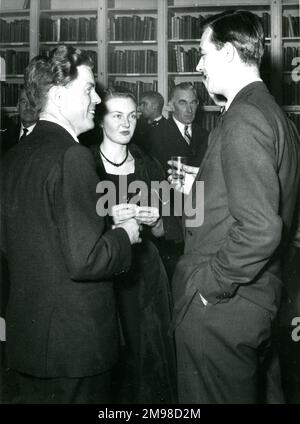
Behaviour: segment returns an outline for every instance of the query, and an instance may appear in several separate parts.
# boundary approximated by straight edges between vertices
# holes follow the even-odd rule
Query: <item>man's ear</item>
[[[63,86],[54,86],[50,88],[48,95],[50,100],[59,108],[60,108],[62,101],[63,92],[64,88]]]
[[[236,49],[232,43],[228,42],[226,42],[223,47],[224,57],[227,62],[232,62],[236,54],[238,54],[237,50]]]

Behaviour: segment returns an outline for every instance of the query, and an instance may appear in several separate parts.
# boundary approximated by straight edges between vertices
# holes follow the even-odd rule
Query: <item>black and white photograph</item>
[[[131,421],[143,419],[208,419],[206,405],[300,405],[300,8],[298,0],[0,0],[0,90],[1,98],[0,139],[1,164],[0,309],[0,405],[94,405],[93,419]]]

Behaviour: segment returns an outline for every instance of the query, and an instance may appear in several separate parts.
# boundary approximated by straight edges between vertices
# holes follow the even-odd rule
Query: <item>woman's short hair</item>
[[[137,102],[136,98],[132,92],[123,90],[119,90],[119,86],[117,89],[113,88],[108,88],[101,97],[101,103],[98,108],[97,119],[102,124],[104,116],[108,113],[107,112],[106,103],[111,99],[116,98],[131,99],[134,103],[137,108]]]
[[[119,89],[119,86],[117,89],[109,87],[105,92],[102,98],[102,102],[105,103],[109,100],[113,98],[128,98],[132,99],[135,104],[137,105],[137,101],[136,98],[132,92]]]

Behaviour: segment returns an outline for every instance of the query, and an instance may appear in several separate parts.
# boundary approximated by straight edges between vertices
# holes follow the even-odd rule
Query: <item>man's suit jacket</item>
[[[5,155],[9,150],[17,144],[19,140],[20,130],[20,123],[18,122],[19,123],[14,122],[14,120],[10,118],[5,115],[1,116],[1,131],[0,135],[1,143],[1,157]]]
[[[277,312],[281,291],[281,280],[280,259],[281,253],[285,248],[292,222],[298,190],[300,171],[299,149],[295,127],[291,125],[262,82],[255,82],[243,88],[236,96],[229,108],[210,135],[208,148],[189,196],[193,196],[193,207],[197,199],[195,195],[197,181],[204,181],[204,221],[201,226],[193,227],[186,222],[185,235],[185,254],[179,262],[175,271],[174,278],[177,322],[182,319],[194,295],[199,292],[209,303],[228,302],[231,296],[241,296],[259,305],[273,315]]]
[[[194,166],[199,166],[206,151],[207,145],[208,132],[195,123],[192,124],[192,139],[190,145],[186,142],[178,128],[173,118],[171,117],[149,131],[146,138],[147,153],[157,158],[160,162],[165,170],[166,171],[169,167],[166,162],[170,160],[171,156],[186,156],[189,165]]]
[[[153,128],[154,127],[163,125],[166,120],[166,119],[163,115],[160,120],[156,121],[153,123],[148,123],[146,119],[141,116],[138,120],[137,123],[135,131],[131,140],[131,143],[135,144],[144,151],[148,153],[148,147],[147,136],[148,134]]]
[[[76,142],[63,127],[47,121],[39,121],[33,133],[9,152],[3,162],[2,248],[8,262],[11,285],[7,311],[7,339],[8,367],[25,373],[41,377],[56,377],[60,376],[77,377],[93,375],[110,369],[116,360],[118,345],[118,331],[111,277],[129,268],[131,261],[131,244],[124,229],[107,230],[106,219],[98,216],[96,210],[97,197],[96,187],[99,180],[95,170],[95,163],[90,151]]]

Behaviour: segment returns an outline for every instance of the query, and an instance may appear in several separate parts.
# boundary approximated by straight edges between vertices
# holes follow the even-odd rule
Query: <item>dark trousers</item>
[[[112,403],[111,390],[111,371],[106,372],[93,376],[77,378],[69,378],[65,377],[57,378],[40,378],[20,373],[9,369],[6,373],[6,389],[3,398],[3,403],[22,404],[85,404]]]
[[[180,403],[219,404],[232,404],[245,403],[249,404],[262,403],[284,403],[281,385],[279,363],[270,343],[271,333],[271,317],[268,311],[253,303],[237,295],[225,303],[204,306],[197,293],[183,320],[176,329],[176,338],[178,369],[178,387]]]

